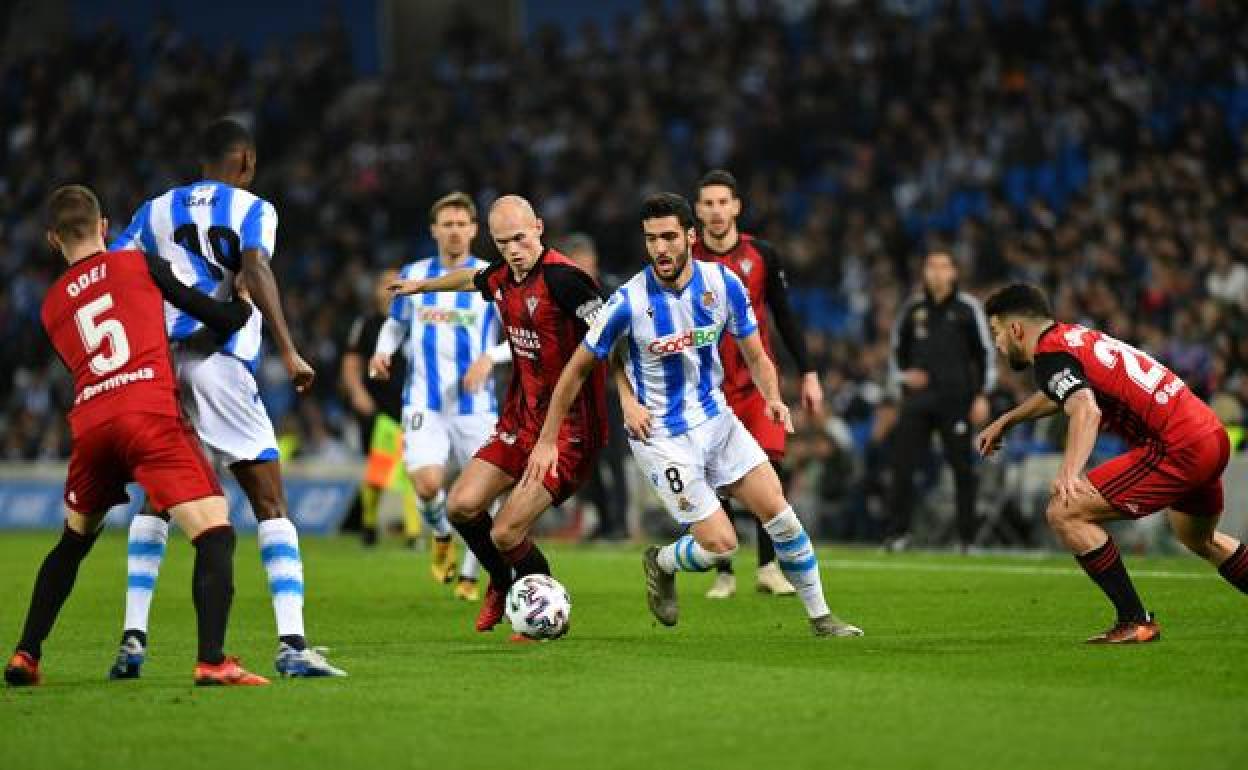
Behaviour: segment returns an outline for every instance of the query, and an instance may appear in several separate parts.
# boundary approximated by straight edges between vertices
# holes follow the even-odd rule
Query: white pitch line
[[[841,559],[820,559],[820,565],[840,569],[853,569],[942,572],[983,573],[1059,576],[1086,576],[1083,571],[1075,568],[989,564],[944,564],[900,561],[861,561]],[[1129,573],[1133,576],[1187,580],[1205,580],[1219,577],[1212,569],[1207,573],[1185,572],[1143,569],[1129,569]]]

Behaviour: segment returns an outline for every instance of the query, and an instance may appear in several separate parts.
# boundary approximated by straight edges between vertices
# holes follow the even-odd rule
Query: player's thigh
[[[222,352],[204,358],[185,353],[179,356],[179,380],[185,406],[200,440],[228,466],[243,462],[261,462],[278,459],[277,440],[272,424],[261,400],[255,378],[241,361]]]
[[[108,509],[80,512],[66,507],[65,512],[66,526],[78,535],[86,536],[95,533],[101,528],[108,513]]]
[[[1056,495],[1052,496],[1046,509],[1046,517],[1051,525],[1059,529],[1068,525],[1086,523],[1101,523],[1119,520],[1127,517],[1114,503],[1107,499],[1095,485],[1088,484],[1082,487],[1072,496],[1065,500],[1059,499]]]
[[[129,498],[124,488],[131,477],[119,446],[117,434],[119,420],[114,420],[90,430],[74,439],[63,495],[66,509],[85,515],[127,502]]]
[[[515,486],[515,478],[505,473],[494,464],[474,457],[460,473],[451,487],[448,497],[448,513],[453,519],[460,520],[468,519],[488,509],[497,498]]]
[[[144,415],[142,425],[132,433],[127,456],[132,476],[144,489],[152,506],[157,510],[168,511],[181,503],[202,498],[222,495],[219,481],[198,439],[188,423],[180,417]]]
[[[512,490],[508,498],[494,517],[492,535],[496,544],[503,550],[517,546],[528,535],[537,519],[551,506],[553,499],[551,492],[542,484],[518,484]]]
[[[404,463],[411,477],[415,482],[414,472],[421,468],[436,467],[444,468],[448,461],[451,444],[450,427],[446,418],[438,412],[405,408],[402,417],[403,433]]]
[[[474,415],[462,415],[451,418],[450,427],[451,456],[458,468],[464,468],[475,455],[492,437],[498,417],[492,414],[476,414]]]
[[[630,439],[630,444],[639,469],[652,486],[664,507],[675,520],[683,524],[691,525],[708,517],[721,508],[716,490],[709,484],[705,475],[705,460],[701,448],[687,435],[676,437],[654,437],[641,441]]]
[[[787,504],[784,500],[782,485],[766,453],[739,419],[729,413],[707,423],[694,436],[701,443],[706,460],[706,476],[711,488],[728,493],[765,522],[785,508]]]
[[[190,540],[209,529],[229,525],[228,504],[224,495],[219,494],[176,504],[168,509],[168,513]]]

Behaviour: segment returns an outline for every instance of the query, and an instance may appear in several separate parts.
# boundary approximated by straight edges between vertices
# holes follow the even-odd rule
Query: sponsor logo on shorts
[[[654,339],[647,347],[648,352],[654,355],[662,356],[678,354],[689,348],[697,348],[718,345],[722,324],[715,324],[710,326],[693,328],[680,333]]]
[[[679,510],[685,513],[693,512],[694,507],[691,501],[686,497],[682,496],[678,498],[677,503]]]

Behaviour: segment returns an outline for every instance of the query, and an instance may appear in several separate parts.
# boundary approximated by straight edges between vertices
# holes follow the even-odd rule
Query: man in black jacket
[[[892,381],[902,389],[901,412],[895,434],[891,510],[885,543],[887,550],[902,550],[909,545],[914,495],[914,469],[929,448],[932,431],[937,431],[955,479],[958,535],[963,548],[971,545],[975,535],[975,480],[972,464],[972,428],[990,416],[987,395],[996,382],[994,346],[980,302],[957,289],[958,269],[950,254],[932,251],[923,262],[923,292],[908,299],[899,309],[892,333],[890,371]]]

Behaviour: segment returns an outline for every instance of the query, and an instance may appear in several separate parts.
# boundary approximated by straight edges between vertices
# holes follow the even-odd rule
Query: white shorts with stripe
[[[676,520],[684,524],[692,524],[707,518],[720,507],[718,490],[739,480],[756,467],[768,461],[766,454],[736,416],[728,410],[679,436],[655,437],[642,441],[629,439],[637,464],[654,487],[665,507]]]
[[[451,415],[405,407],[402,416],[404,459],[405,465],[409,472],[423,467],[434,466],[446,467],[451,462],[459,469],[463,469],[476,452],[491,436],[498,418],[496,414],[481,414]]]
[[[279,460],[279,456],[274,428],[260,397],[256,380],[245,364],[236,357],[223,353],[205,354],[180,349],[175,355],[182,405],[201,441],[214,459],[228,466],[241,461]]]

